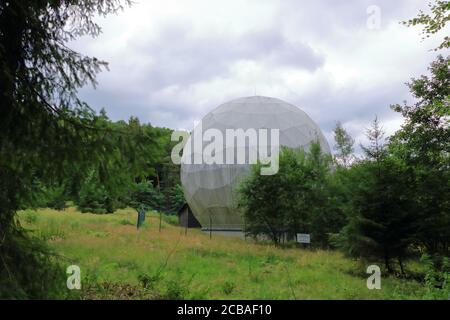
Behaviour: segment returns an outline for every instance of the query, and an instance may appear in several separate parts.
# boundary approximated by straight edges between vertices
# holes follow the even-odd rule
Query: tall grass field
[[[136,225],[137,213],[132,209],[120,210],[113,214],[99,215],[78,212],[73,207],[61,212],[48,209],[26,210],[19,213],[19,218],[22,225],[37,237],[46,240],[65,268],[71,265],[78,265],[81,271],[81,290],[68,290],[68,298],[81,299],[421,299],[427,296],[427,288],[417,280],[381,276],[381,289],[368,290],[366,282],[369,275],[364,272],[368,264],[349,259],[337,251],[301,249],[294,246],[281,248],[265,243],[215,235],[210,239],[208,234],[196,229],[189,229],[185,235],[185,228],[176,226],[176,217],[164,215],[161,227],[158,213],[149,212],[143,225],[138,231]],[[410,269],[420,269],[420,265],[411,263],[406,267]]]

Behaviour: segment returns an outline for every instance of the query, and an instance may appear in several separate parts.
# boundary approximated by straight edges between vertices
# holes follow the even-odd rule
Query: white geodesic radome
[[[247,153],[246,164],[193,164],[195,150],[193,146],[192,135],[186,143],[192,147],[190,149],[185,147],[181,163],[181,181],[186,200],[202,227],[208,229],[211,222],[212,230],[240,230],[243,226],[243,220],[240,213],[235,206],[236,193],[235,188],[244,177],[249,173],[250,167],[248,163],[248,149],[257,147],[248,143],[246,145]],[[225,138],[227,129],[279,129],[279,141],[280,145],[292,148],[302,148],[307,151],[310,145],[318,140],[324,153],[330,153],[330,148],[320,129],[309,117],[305,112],[290,104],[275,98],[254,96],[236,99],[221,105],[206,115],[201,122],[202,132],[212,128],[220,130]],[[218,152],[226,153],[225,142],[223,149]],[[204,147],[210,142],[202,142]]]

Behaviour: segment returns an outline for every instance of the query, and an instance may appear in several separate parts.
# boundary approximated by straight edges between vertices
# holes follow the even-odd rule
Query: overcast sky
[[[127,119],[133,115],[156,126],[191,129],[195,120],[199,120],[218,105],[238,97],[257,95],[277,97],[302,108],[320,127],[333,146],[332,129],[339,119],[358,142],[364,142],[363,132],[377,114],[389,135],[401,126],[401,118],[389,109],[389,105],[411,99],[405,82],[424,73],[436,54],[429,50],[437,46],[440,38],[422,41],[419,30],[402,26],[398,22],[416,16],[419,10],[427,8],[425,0],[331,0],[327,1],[299,0],[163,0],[139,0],[119,14],[97,20],[104,31],[97,39],[83,38],[71,45],[77,50],[109,62],[109,71],[99,74],[97,89],[86,87],[80,91],[82,97],[95,109],[105,108],[112,120]],[[377,5],[381,12],[379,28],[368,28],[367,20],[375,21],[371,5]]]

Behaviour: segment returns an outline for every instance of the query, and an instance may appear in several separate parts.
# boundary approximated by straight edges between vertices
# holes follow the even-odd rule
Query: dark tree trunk
[[[0,111],[0,130],[2,130],[0,138],[0,151],[9,143],[7,142],[17,138],[13,131],[16,126],[12,124],[12,121],[20,121],[20,118],[15,117],[15,113],[18,113],[15,103],[16,94],[15,90],[16,84],[17,74],[22,58],[22,35],[24,31],[25,22],[18,4],[14,1],[9,1],[9,6],[4,6],[0,16]],[[1,201],[0,214],[0,245],[4,240],[14,222],[13,217],[19,206],[17,194],[22,187],[19,178],[13,170],[3,166],[0,170],[0,197]]]
[[[405,276],[405,274],[402,258],[400,257],[399,256],[398,261],[400,268],[402,276]]]

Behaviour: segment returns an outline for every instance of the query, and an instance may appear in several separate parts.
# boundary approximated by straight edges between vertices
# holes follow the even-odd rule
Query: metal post
[[[185,231],[185,236],[187,235],[187,231],[189,223],[189,209],[188,207],[186,220]]]
[[[210,239],[212,239],[212,219],[211,215],[209,216],[210,220],[210,224],[209,228],[210,234]]]
[[[140,223],[140,217],[139,210],[137,210],[137,224],[136,225],[138,231],[139,229],[140,225],[139,221]]]

